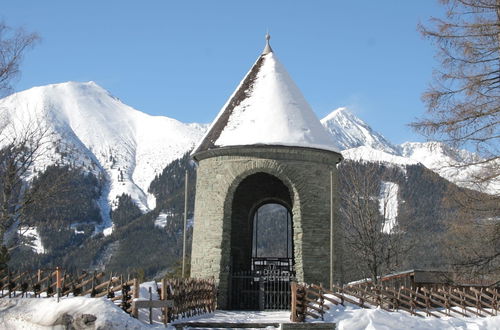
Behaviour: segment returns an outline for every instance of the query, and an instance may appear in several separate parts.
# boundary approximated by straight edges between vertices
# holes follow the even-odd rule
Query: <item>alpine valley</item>
[[[32,88],[9,96],[0,100],[0,125],[3,144],[16,139],[16,134],[35,127],[44,131],[46,141],[25,179],[29,186],[48,187],[53,178],[69,176],[73,183],[72,190],[61,196],[53,196],[40,204],[27,208],[22,215],[28,218],[28,226],[14,228],[26,242],[11,253],[10,267],[37,266],[45,267],[58,265],[70,269],[107,269],[113,271],[134,272],[146,277],[151,277],[167,272],[175,272],[182,248],[182,227],[185,169],[189,174],[189,199],[188,215],[192,224],[196,175],[195,166],[190,160],[189,153],[207,130],[208,125],[196,123],[187,124],[164,116],[151,116],[130,107],[93,82],[68,82]],[[432,239],[433,234],[443,229],[444,224],[436,219],[445,219],[449,210],[440,202],[450,189],[474,189],[486,192],[499,191],[500,183],[495,183],[482,187],[472,187],[467,179],[474,174],[475,168],[462,169],[459,165],[465,160],[476,157],[473,153],[462,150],[454,150],[438,142],[407,142],[401,145],[394,145],[347,109],[339,107],[320,121],[332,137],[332,146],[340,150],[345,159],[361,166],[367,163],[379,164],[381,186],[386,188],[388,183],[398,187],[388,224],[399,222],[411,223],[420,229],[414,235],[424,238],[423,244],[436,253],[428,253],[426,258],[416,254],[410,256],[403,267],[436,266],[442,262],[440,249]]]

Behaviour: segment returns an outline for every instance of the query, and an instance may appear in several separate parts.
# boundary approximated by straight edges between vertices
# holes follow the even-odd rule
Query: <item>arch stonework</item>
[[[227,308],[230,269],[233,204],[234,195],[242,181],[256,173],[266,173],[280,180],[289,189],[293,222],[293,236],[295,268],[298,281],[325,283],[329,283],[330,262],[330,170],[334,172],[334,184],[337,176],[336,164],[342,159],[339,153],[311,148],[276,146],[244,146],[220,148],[195,154],[193,158],[198,161],[195,207],[195,220],[191,261],[191,277],[215,278],[219,285],[218,304],[220,308]],[[341,280],[340,258],[341,252],[339,230],[333,232],[336,244],[334,275],[337,282]],[[338,217],[335,213],[335,228],[338,228]],[[337,187],[332,190],[336,193]]]

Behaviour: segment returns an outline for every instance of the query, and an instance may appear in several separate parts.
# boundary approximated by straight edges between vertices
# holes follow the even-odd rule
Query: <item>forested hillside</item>
[[[181,158],[171,163],[155,179],[151,185],[150,191],[155,195],[158,201],[156,209],[144,214],[130,196],[125,194],[118,198],[118,207],[110,213],[114,225],[113,232],[108,236],[94,232],[94,225],[101,222],[97,201],[103,183],[92,175],[73,168],[52,166],[35,178],[31,189],[48,190],[53,189],[55,193],[28,206],[25,213],[31,227],[35,227],[44,249],[43,253],[36,253],[29,245],[28,239],[12,251],[9,266],[13,268],[29,268],[61,266],[67,269],[89,270],[102,269],[124,273],[137,273],[149,278],[159,273],[171,271],[181,256],[184,201],[184,179],[185,169],[189,168],[189,190],[190,194],[189,217],[193,216],[195,174],[193,164],[190,164],[188,153]],[[160,214],[168,214],[165,224],[160,226],[154,224]],[[187,235],[190,240],[192,231],[190,227]],[[52,183],[59,181],[56,190]]]
[[[94,232],[94,225],[101,221],[96,201],[102,187],[101,180],[74,168],[52,166],[34,179],[32,189],[45,189],[58,178],[62,178],[60,185],[65,186],[57,193],[29,206],[25,213],[31,226],[36,227],[45,251],[40,255],[26,245],[14,249],[9,264],[12,268],[25,267],[46,267],[61,266],[67,269],[102,269],[123,273],[135,273],[148,278],[175,271],[181,257],[184,202],[185,171],[188,170],[189,182],[188,217],[192,222],[194,203],[196,174],[194,165],[187,152],[183,157],[169,164],[151,183],[149,190],[157,198],[157,207],[144,215],[130,196],[125,194],[118,198],[118,207],[111,212],[114,228],[109,236]],[[380,210],[381,190],[386,182],[397,184],[397,215],[394,225],[402,236],[401,247],[405,253],[397,255],[395,259],[380,269],[386,272],[414,268],[444,268],[450,251],[446,237],[447,229],[454,220],[457,210],[453,202],[453,192],[461,189],[420,165],[398,166],[386,163],[357,162],[346,160],[339,168],[341,176],[345,176],[348,171],[354,171],[375,182],[368,193],[373,201],[371,205],[379,215],[377,219],[382,227],[385,218]],[[345,244],[345,255],[350,257],[344,258],[345,280],[351,280],[368,276],[366,267],[349,244]],[[282,223],[260,230],[263,236],[273,237],[273,231],[283,227]],[[339,194],[345,194],[354,183],[341,180]],[[188,227],[188,247],[190,247],[192,228]],[[394,231],[383,235],[387,237],[397,235]],[[263,239],[260,244],[268,244]]]

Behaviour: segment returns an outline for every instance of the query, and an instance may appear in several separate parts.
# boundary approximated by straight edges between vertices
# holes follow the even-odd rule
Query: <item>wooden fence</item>
[[[307,316],[316,319],[322,319],[329,307],[327,302],[336,305],[342,305],[346,302],[365,308],[374,308],[378,307],[387,311],[404,311],[419,317],[459,316],[464,317],[477,316],[481,317],[497,315],[500,308],[500,290],[496,288],[443,285],[440,287],[411,289],[406,287],[394,288],[377,286],[365,287],[347,287],[333,286],[327,289],[319,285],[301,285],[292,283],[292,295],[291,318],[293,322],[303,322]]]
[[[161,290],[160,295],[162,299],[173,301],[173,307],[169,309],[166,308],[163,313],[167,323],[180,319],[197,315],[214,312],[216,308],[216,302],[217,290],[215,281],[209,280],[186,278],[188,279],[163,279],[161,287],[167,290]]]
[[[21,272],[4,271],[0,276],[0,297],[24,297],[28,298],[32,297],[36,298],[57,296],[57,279],[60,279],[59,290],[60,288],[60,296],[81,296],[90,295],[90,297],[106,297],[114,302],[127,312],[131,313],[131,303],[133,298],[138,296],[135,283],[137,282],[135,279],[125,278],[116,274],[106,274],[103,272],[81,272],[73,274],[65,272],[61,270],[40,270],[32,272],[25,271]]]
[[[0,273],[0,298],[13,298],[17,297],[30,298],[53,297],[57,296],[59,291],[61,296],[77,296],[104,297],[112,301],[134,317],[138,317],[138,310],[132,308],[133,302],[139,299],[139,281],[135,279],[125,278],[116,274],[100,272],[82,272],[75,274],[67,273],[61,270],[40,270],[32,272],[25,271],[19,272],[5,271]],[[162,307],[162,321],[166,323],[179,319],[196,315],[213,312],[216,307],[216,286],[214,280],[188,279],[162,279],[158,289],[160,300],[168,300],[173,301],[173,307]],[[150,320],[153,312],[150,307]],[[152,307],[156,303],[151,303]]]

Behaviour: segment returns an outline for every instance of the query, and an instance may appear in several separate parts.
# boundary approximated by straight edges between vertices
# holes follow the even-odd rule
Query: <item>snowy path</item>
[[[266,312],[260,311],[219,311],[219,310],[214,313],[203,315],[186,319],[179,320],[173,323],[197,322],[210,323],[290,323],[290,311],[270,311]]]

